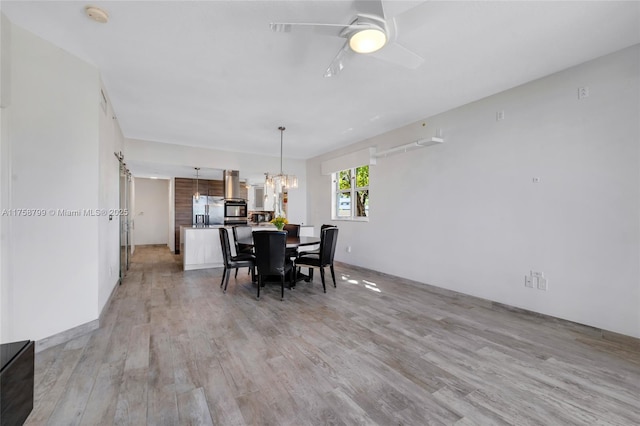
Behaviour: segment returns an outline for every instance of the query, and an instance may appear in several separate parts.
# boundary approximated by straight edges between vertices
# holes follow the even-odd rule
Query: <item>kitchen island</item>
[[[202,225],[180,226],[180,250],[183,260],[183,270],[187,271],[192,270],[223,267],[224,263],[219,233],[219,228],[223,227],[227,228],[229,232],[230,244],[232,255],[236,255],[232,226],[227,226],[221,225]],[[262,223],[258,225],[252,225],[252,231],[276,230],[275,225],[268,223]],[[301,236],[313,236],[314,227],[305,225],[301,227]]]
[[[180,226],[180,248],[183,260],[183,270],[190,270],[222,267],[224,263],[220,242],[219,229],[225,225],[207,225],[203,226],[196,225],[192,226]]]

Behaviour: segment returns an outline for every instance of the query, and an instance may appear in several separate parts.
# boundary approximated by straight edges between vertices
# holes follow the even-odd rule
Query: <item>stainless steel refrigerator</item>
[[[193,196],[193,225],[211,225],[224,224],[224,197],[205,196],[201,195],[197,201]]]

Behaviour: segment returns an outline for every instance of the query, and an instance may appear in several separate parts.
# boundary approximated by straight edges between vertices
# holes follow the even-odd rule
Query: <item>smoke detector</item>
[[[107,23],[109,18],[108,13],[104,10],[98,7],[92,6],[85,6],[85,12],[89,18],[97,22],[102,23]]]

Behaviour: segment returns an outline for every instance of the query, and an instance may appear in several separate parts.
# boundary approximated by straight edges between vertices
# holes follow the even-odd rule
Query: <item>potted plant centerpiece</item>
[[[284,227],[285,224],[288,224],[288,220],[284,217],[280,216],[278,216],[273,219],[270,222],[274,224],[279,231],[282,231]]]

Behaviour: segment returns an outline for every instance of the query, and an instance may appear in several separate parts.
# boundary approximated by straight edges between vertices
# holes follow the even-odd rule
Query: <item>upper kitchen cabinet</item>
[[[205,182],[207,186],[207,195],[214,196],[224,197],[224,182],[221,180],[203,180],[200,182]]]
[[[251,210],[260,211],[264,210],[264,186],[251,186],[248,190],[248,209]]]

